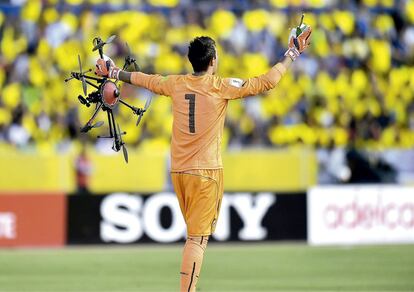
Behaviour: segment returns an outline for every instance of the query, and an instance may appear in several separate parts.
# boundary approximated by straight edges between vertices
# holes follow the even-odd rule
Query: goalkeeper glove
[[[104,59],[98,59],[96,63],[95,74],[99,76],[106,77],[113,79],[118,79],[120,70],[120,68],[116,67],[115,63],[112,60],[112,59],[104,55]]]
[[[292,60],[293,61],[305,50],[306,50],[310,43],[311,39],[312,28],[306,24],[302,24],[296,28],[293,28],[289,36],[288,45],[288,49],[285,54],[285,56],[289,56]]]

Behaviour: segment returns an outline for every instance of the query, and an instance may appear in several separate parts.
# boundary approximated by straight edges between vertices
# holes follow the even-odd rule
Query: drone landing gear
[[[126,146],[122,139],[122,135],[126,135],[126,132],[121,132],[119,125],[115,121],[115,119],[111,108],[104,106],[103,105],[103,110],[107,112],[107,115],[109,127],[110,136],[97,136],[97,138],[107,138],[114,139],[113,145],[112,148],[115,152],[119,152],[122,148],[125,161],[128,163],[128,154]]]
[[[81,127],[80,131],[83,133],[85,133],[92,129],[93,128],[97,128],[103,125],[105,123],[102,121],[100,121],[93,125],[92,124],[97,115],[100,111],[102,107],[102,103],[99,103],[96,108],[92,116],[88,122],[82,127]]]

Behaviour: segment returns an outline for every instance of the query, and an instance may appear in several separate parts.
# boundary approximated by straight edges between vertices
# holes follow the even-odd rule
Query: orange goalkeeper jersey
[[[240,98],[261,93],[275,87],[287,69],[280,62],[265,74],[258,77],[243,80],[235,78],[222,78],[215,75],[206,74],[201,76],[189,75],[170,75],[166,76],[145,74],[141,72],[133,72],[131,78],[131,84],[146,88],[157,94],[168,96],[172,97],[173,122],[171,148],[171,171],[177,172],[195,169],[217,169],[222,168],[221,143],[228,100]]]

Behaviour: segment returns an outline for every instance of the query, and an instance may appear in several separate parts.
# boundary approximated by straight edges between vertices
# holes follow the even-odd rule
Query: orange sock
[[[188,237],[184,246],[182,262],[181,269],[181,292],[191,292],[196,291],[196,285],[199,277],[204,254],[208,241],[208,236],[201,236],[199,237]]]

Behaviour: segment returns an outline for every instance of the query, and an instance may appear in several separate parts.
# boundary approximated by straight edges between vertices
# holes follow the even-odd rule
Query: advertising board
[[[156,242],[165,243],[185,240],[186,232],[185,226],[175,193],[166,192],[148,195],[135,195],[124,193],[116,193],[100,196],[69,196],[68,221],[68,242],[72,244],[93,243],[121,243],[125,244],[141,242]],[[289,195],[277,195],[273,193],[261,192],[263,193],[237,193],[225,194],[222,202],[220,214],[216,229],[212,239],[216,241],[249,241],[272,240],[304,240],[306,236],[306,199],[305,194]]]
[[[313,245],[328,244],[364,244],[387,243],[409,243],[414,242],[414,187],[409,187],[386,185],[356,185],[352,186],[335,186],[315,187],[310,189],[307,196],[308,220],[308,242]]]
[[[11,195],[0,195],[0,247],[31,246],[61,246],[65,244],[66,238],[66,197],[60,194],[46,195],[24,195],[15,194]]]

